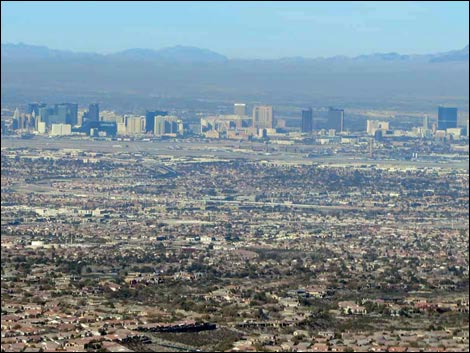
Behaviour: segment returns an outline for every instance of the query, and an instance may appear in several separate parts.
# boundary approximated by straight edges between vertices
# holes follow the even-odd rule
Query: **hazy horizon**
[[[116,51],[104,53],[102,52],[73,50],[52,47],[48,45],[38,45],[25,42],[2,42],[1,45],[7,45],[41,47],[51,50],[63,51],[78,54],[83,54],[112,55],[131,50],[146,50],[157,51],[172,48],[182,47],[185,48],[195,48],[203,50],[208,50],[227,57],[230,60],[277,60],[287,58],[302,58],[306,59],[329,58],[339,57],[354,58],[360,56],[366,56],[370,55],[394,53],[402,55],[407,55],[411,56],[416,55],[423,55],[444,53],[452,51],[464,49],[469,45],[468,43],[456,48],[449,48],[446,50],[437,52],[415,53],[405,53],[396,51],[391,49],[387,51],[378,51],[363,53],[356,55],[341,55],[339,54],[327,56],[309,56],[311,57],[297,55],[293,55],[267,58],[245,57],[230,57],[225,55],[225,54],[206,47],[200,47],[175,43],[174,45],[164,46],[156,48],[138,47],[131,47]]]
[[[1,77],[1,352],[26,352],[465,352],[469,346],[469,9],[468,2],[347,2],[129,2],[7,2],[2,2]]]
[[[167,2],[154,3],[150,2],[116,3],[111,7],[103,2],[74,3],[58,2],[2,2],[2,44],[13,43],[23,43],[61,50],[107,54],[133,48],[158,49],[179,45],[209,49],[233,59],[274,59],[286,57],[304,57],[309,58],[339,56],[353,56],[393,52],[411,55],[443,52],[462,48],[468,44],[469,11],[468,2],[448,2],[444,3],[424,2],[334,2],[255,2],[251,3],[231,2],[215,3],[199,2],[195,3]]]

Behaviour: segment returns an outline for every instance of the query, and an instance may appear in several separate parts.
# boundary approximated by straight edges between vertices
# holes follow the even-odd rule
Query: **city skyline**
[[[1,352],[465,352],[469,346],[469,141],[469,87],[468,2],[171,2],[2,2],[1,99]]]

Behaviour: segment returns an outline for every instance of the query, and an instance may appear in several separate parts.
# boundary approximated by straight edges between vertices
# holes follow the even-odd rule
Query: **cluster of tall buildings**
[[[29,103],[26,114],[38,119],[43,122],[47,125],[58,124],[68,124],[73,126],[78,124],[78,104],[72,103],[66,103],[56,104],[52,106],[42,103]]]
[[[170,136],[183,135],[184,127],[182,120],[175,116],[170,116],[166,111],[147,111],[145,116],[123,116],[118,123],[118,130],[120,135],[134,135],[151,134],[157,136]]]
[[[344,132],[344,110],[330,107],[327,114],[327,118],[326,123],[323,124],[322,128],[330,130],[335,130],[335,132]],[[301,133],[310,133],[320,128],[319,120],[314,118],[312,108],[308,108],[310,109],[302,110],[301,116]]]
[[[88,110],[79,115],[78,104],[72,103],[63,103],[51,105],[43,103],[31,103],[27,105],[26,113],[21,113],[16,109],[13,117],[11,126],[12,130],[24,132],[31,132],[35,131],[42,134],[48,133],[52,136],[56,136],[69,135],[73,133],[84,133],[91,136],[98,136],[135,135],[152,134],[158,136],[174,136],[183,134],[184,128],[182,120],[175,116],[169,116],[167,111],[147,111],[145,116],[119,116],[109,112],[104,112],[102,117],[100,113],[100,108],[98,103],[93,103],[88,106]],[[2,131],[6,130],[2,124]]]
[[[411,131],[406,132],[401,130],[391,130],[389,121],[367,120],[367,126],[366,130],[367,134],[375,137],[392,136],[410,136],[428,138],[436,137],[441,138],[447,137],[458,138],[464,134],[464,129],[468,138],[469,134],[468,118],[467,121],[466,128],[462,129],[458,123],[458,109],[454,107],[447,107],[439,106],[438,109],[437,123],[430,123],[430,118],[426,115],[424,116],[422,126],[413,127]]]
[[[182,120],[175,116],[169,115],[167,111],[158,110],[148,111],[143,116],[127,115],[121,116],[114,113],[105,111],[100,113],[99,103],[93,103],[89,105],[87,110],[79,112],[77,103],[63,103],[51,105],[43,103],[29,103],[25,113],[15,110],[10,128],[22,132],[37,132],[41,134],[48,133],[53,136],[68,135],[75,133],[84,133],[91,136],[138,136],[143,135],[166,136],[184,135],[185,127]],[[201,133],[207,137],[218,138],[248,139],[253,136],[263,137],[274,136],[285,128],[285,120],[275,119],[273,107],[269,105],[255,105],[249,115],[246,103],[234,103],[233,108],[233,114],[222,114],[211,116],[207,116],[201,119]],[[422,126],[413,128],[409,136],[434,137],[461,136],[465,130],[458,127],[458,110],[454,107],[439,106],[437,122],[431,125],[428,116],[424,117]],[[330,137],[345,131],[344,126],[345,121],[343,109],[329,107],[325,114],[315,117],[312,108],[301,110],[301,132],[308,134],[318,130],[329,130]],[[377,137],[386,136],[408,136],[401,130],[391,130],[389,121],[368,120],[366,130],[368,135]],[[469,136],[468,118],[465,135]],[[2,131],[8,130],[2,120]]]
[[[158,115],[160,117],[167,116],[169,112],[164,111],[160,111],[156,110],[157,111],[147,111],[145,117],[145,132],[150,133],[154,133],[155,129],[155,119]]]
[[[238,139],[246,139],[254,135],[261,136],[265,136],[276,133],[276,127],[277,123],[274,117],[273,107],[266,105],[258,105],[253,107],[251,118],[247,113],[247,106],[243,103],[235,103],[233,109],[233,114],[228,114],[212,116],[208,116],[201,119],[201,133],[207,137],[216,138],[222,137]]]
[[[154,119],[154,127],[153,134],[157,136],[163,136],[167,135],[169,136],[182,134],[184,129],[182,120],[175,116],[156,116]]]
[[[67,124],[72,126],[81,125],[87,121],[99,121],[99,103],[94,103],[90,104],[87,111],[84,112],[82,116],[79,116],[78,111],[78,104],[74,103],[63,103],[51,105],[43,103],[30,103],[27,108],[26,115],[30,115],[43,122],[48,126],[55,124]]]
[[[16,130],[35,130],[41,133],[49,131],[53,134],[59,134],[62,129],[62,125],[68,125],[63,131],[69,131],[69,126],[71,131],[72,127],[83,125],[84,122],[89,121],[99,121],[99,105],[96,103],[90,105],[88,110],[81,116],[79,116],[78,109],[78,104],[74,103],[63,103],[51,105],[44,103],[31,103],[27,105],[26,113],[22,114],[19,113],[18,108],[15,112],[13,119],[12,128]]]

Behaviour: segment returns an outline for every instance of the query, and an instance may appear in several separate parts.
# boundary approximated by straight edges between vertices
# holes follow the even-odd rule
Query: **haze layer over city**
[[[220,2],[25,2],[3,1],[1,8],[1,352],[155,352],[208,351],[231,352],[468,352],[469,336],[469,2]]]

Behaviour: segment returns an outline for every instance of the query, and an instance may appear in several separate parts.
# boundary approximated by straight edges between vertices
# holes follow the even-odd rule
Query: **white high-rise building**
[[[38,121],[37,126],[37,130],[39,134],[45,134],[46,132],[46,123],[41,121]]]
[[[143,133],[143,125],[144,117],[138,116],[129,116],[131,117],[127,117],[126,126],[128,135],[139,135]]]
[[[117,124],[116,122],[117,128],[117,135],[126,135],[127,131],[127,130],[126,126],[124,122],[118,122]]]
[[[428,115],[425,115],[423,119],[423,130],[426,131],[429,129],[429,119]]]
[[[20,113],[18,108],[16,108],[14,112],[13,119],[18,119],[20,117]]]
[[[58,136],[71,135],[71,125],[69,124],[52,124],[50,134],[52,136]]]

